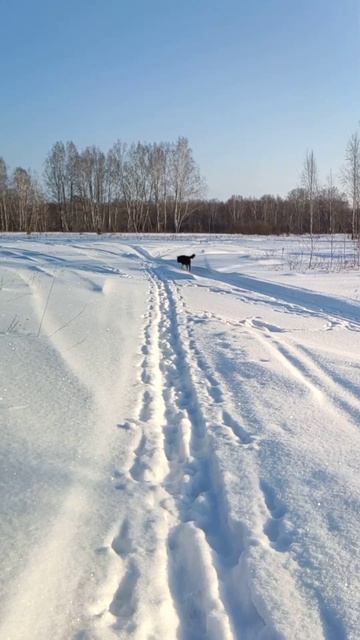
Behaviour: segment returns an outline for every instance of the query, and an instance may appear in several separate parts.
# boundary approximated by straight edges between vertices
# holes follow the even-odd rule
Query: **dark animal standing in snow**
[[[182,265],[181,269],[184,265],[188,271],[191,271],[191,261],[195,256],[195,254],[190,255],[192,256],[181,255],[177,257],[177,262],[181,264]]]

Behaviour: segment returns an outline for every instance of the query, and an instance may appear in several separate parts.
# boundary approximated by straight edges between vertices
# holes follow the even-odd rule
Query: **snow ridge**
[[[358,517],[360,500],[358,465],[360,406],[359,398],[360,362],[357,346],[360,325],[358,275],[280,273],[266,257],[268,243],[289,242],[285,239],[185,239],[154,237],[8,237],[2,239],[0,277],[0,415],[2,434],[0,453],[0,538],[3,545],[0,586],[1,638],[32,640],[210,640],[357,640],[359,607]],[[196,253],[192,274],[179,269],[175,260],[178,252]]]

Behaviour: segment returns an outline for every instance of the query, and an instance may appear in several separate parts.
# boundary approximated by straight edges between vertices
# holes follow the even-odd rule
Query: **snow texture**
[[[30,238],[15,234],[0,237],[0,506],[0,640],[357,640],[360,632],[359,479],[360,421],[360,313],[358,272],[296,273],[285,266],[283,254],[302,250],[298,238],[177,236],[140,236],[44,235]],[[191,274],[178,268],[177,254],[196,254]]]

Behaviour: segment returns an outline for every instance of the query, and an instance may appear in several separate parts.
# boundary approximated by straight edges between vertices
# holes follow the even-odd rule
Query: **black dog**
[[[181,264],[183,268],[183,265],[189,271],[191,271],[191,261],[195,256],[195,254],[194,254],[190,256],[182,255],[177,257],[177,262]]]

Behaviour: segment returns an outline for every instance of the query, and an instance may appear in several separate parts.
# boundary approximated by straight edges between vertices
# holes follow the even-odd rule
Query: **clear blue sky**
[[[342,163],[346,142],[360,121],[360,11],[357,0],[18,0],[0,0],[0,153],[12,169],[19,165],[41,172],[43,161],[52,144],[58,140],[73,140],[80,148],[93,143],[107,150],[117,138],[127,141],[149,141],[172,140],[179,135],[187,136],[208,185],[210,197],[227,197],[234,193],[259,195],[263,193],[284,194],[297,183],[306,149],[313,147],[323,179],[331,166],[336,174]]]

